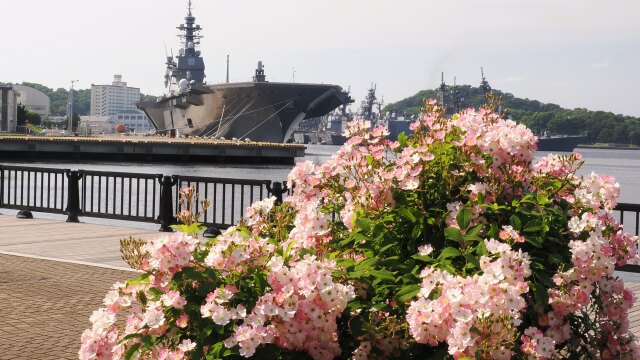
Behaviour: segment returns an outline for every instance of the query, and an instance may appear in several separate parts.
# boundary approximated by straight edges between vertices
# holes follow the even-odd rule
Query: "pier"
[[[59,137],[37,136],[0,136],[0,157],[8,159],[44,159],[48,158],[80,160],[85,159],[101,159],[125,161],[174,162],[239,163],[252,163],[293,164],[296,157],[303,157],[305,153],[304,145],[260,142],[204,139],[200,138],[171,138],[159,136],[100,136],[83,137],[79,136]]]

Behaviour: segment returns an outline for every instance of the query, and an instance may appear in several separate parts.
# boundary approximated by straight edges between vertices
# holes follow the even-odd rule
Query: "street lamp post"
[[[75,82],[78,82],[78,80],[71,80],[71,85],[68,98],[68,118],[69,116],[68,125],[68,131],[71,133],[73,130],[73,126],[72,122],[73,118],[73,87]]]

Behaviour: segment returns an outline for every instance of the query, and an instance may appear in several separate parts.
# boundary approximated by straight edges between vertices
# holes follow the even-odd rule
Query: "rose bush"
[[[182,213],[179,232],[160,237],[138,248],[139,267],[145,273],[136,280],[116,284],[91,318],[92,327],[83,332],[80,359],[125,359],[311,358],[315,359],[460,358],[640,358],[639,344],[629,331],[628,312],[634,301],[633,293],[613,273],[615,266],[638,261],[637,237],[628,235],[610,214],[620,190],[613,178],[595,175],[577,176],[581,155],[550,155],[534,162],[537,138],[525,127],[504,119],[487,108],[465,111],[448,117],[435,102],[427,102],[423,116],[411,126],[414,133],[390,142],[383,126],[372,129],[368,121],[355,121],[348,129],[349,141],[327,162],[318,166],[308,162],[298,164],[288,177],[295,192],[277,206],[272,198],[252,204],[241,222],[214,239],[199,241],[195,235],[202,229],[190,213]],[[195,194],[186,190],[190,202]]]

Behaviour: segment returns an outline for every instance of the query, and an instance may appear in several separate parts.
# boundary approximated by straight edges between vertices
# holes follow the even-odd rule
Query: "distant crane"
[[[446,110],[446,98],[447,88],[446,84],[444,80],[444,74],[445,73],[441,72],[441,83],[439,88],[440,92],[440,100],[442,105]]]

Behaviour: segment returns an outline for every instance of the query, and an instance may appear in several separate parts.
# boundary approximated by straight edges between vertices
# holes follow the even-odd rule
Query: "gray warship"
[[[205,84],[205,63],[198,48],[202,36],[199,32],[203,29],[196,23],[192,11],[191,1],[189,1],[187,15],[184,23],[177,27],[182,46],[177,56],[167,56],[165,79],[166,94],[156,101],[140,102],[136,106],[145,112],[158,133],[177,133],[181,135],[281,143],[287,143],[299,122],[306,119],[324,116],[343,104],[354,102],[340,86],[327,84],[284,83],[267,81],[263,64],[259,61],[252,82],[229,83],[229,74],[227,65],[227,82],[220,84]]]

